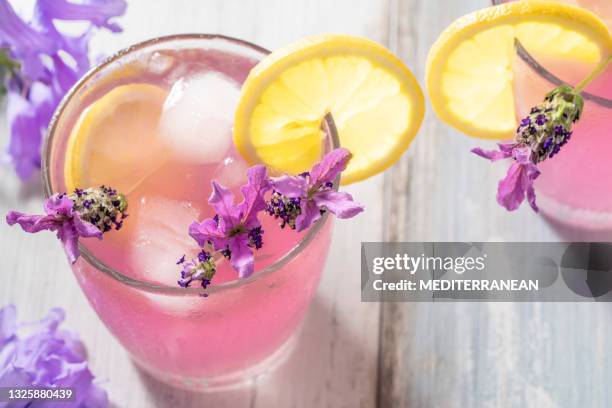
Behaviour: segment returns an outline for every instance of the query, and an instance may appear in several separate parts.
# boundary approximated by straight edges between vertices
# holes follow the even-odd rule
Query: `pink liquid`
[[[304,235],[288,229],[283,231],[271,217],[263,214],[264,247],[256,253],[256,273],[249,281],[227,287],[227,283],[237,280],[237,274],[226,261],[220,262],[209,297],[202,297],[179,290],[156,293],[132,286],[102,272],[82,256],[73,267],[73,271],[94,309],[139,365],[162,380],[180,387],[202,390],[236,384],[261,371],[265,365],[296,331],[316,290],[329,245],[331,233],[331,222],[325,222],[312,241],[305,245],[300,253],[272,272],[257,273],[272,265],[299,244]],[[246,166],[230,144],[230,148],[215,163],[199,163],[185,160],[184,156],[170,151],[151,174],[127,193],[130,215],[121,231],[108,233],[103,241],[87,240],[85,245],[98,260],[127,277],[142,281],[138,285],[155,284],[177,289],[179,270],[176,261],[182,254],[193,255],[198,251],[196,243],[186,234],[190,223],[213,215],[206,201],[211,191],[210,183],[213,178],[229,184],[240,202],[239,185],[243,183]],[[124,56],[103,70],[72,97],[56,125],[51,163],[51,179],[54,191],[61,191],[64,185],[63,164],[66,141],[76,120],[87,105],[118,85],[132,82],[147,82],[170,89],[178,80],[208,72],[221,73],[240,85],[262,54],[259,50],[250,50],[251,56],[243,55],[242,45],[218,40],[201,40],[197,47],[172,51],[184,47],[180,39],[152,47],[172,58],[173,66],[160,72],[158,67],[141,63],[152,59],[153,51],[146,48]],[[202,133],[202,143],[212,142],[214,135]],[[235,50],[226,53],[231,44]],[[153,136],[150,143],[159,143]],[[231,125],[231,117],[225,119]]]

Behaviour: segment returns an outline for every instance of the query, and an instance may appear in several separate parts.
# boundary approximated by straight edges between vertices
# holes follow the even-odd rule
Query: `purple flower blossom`
[[[472,152],[491,161],[495,161],[506,158],[514,157],[514,162],[509,168],[505,178],[500,181],[498,185],[497,202],[506,209],[510,211],[516,210],[526,197],[530,205],[534,211],[538,212],[535,197],[535,191],[533,185],[534,180],[541,174],[531,159],[531,151],[529,147],[519,145],[510,143],[503,144],[499,143],[499,150],[490,151],[486,151],[480,148],[473,149]]]
[[[349,194],[335,191],[334,184],[350,159],[350,153],[345,149],[336,149],[328,154],[308,172],[295,176],[284,176],[269,180],[265,166],[255,166],[249,169],[247,175],[248,183],[240,188],[245,199],[239,204],[235,206],[233,193],[219,185],[216,181],[212,181],[213,191],[208,201],[216,211],[214,217],[190,224],[189,233],[197,242],[202,249],[197,258],[187,261],[183,255],[176,263],[181,266],[181,275],[178,284],[182,287],[188,287],[194,281],[201,281],[202,287],[206,288],[210,283],[216,271],[216,264],[211,252],[228,259],[241,278],[249,277],[254,272],[254,262],[253,249],[260,249],[263,244],[263,230],[257,215],[263,210],[281,220],[281,229],[287,225],[299,231],[307,228],[319,219],[326,210],[341,218],[350,218],[363,211],[363,206],[354,202]],[[265,193],[275,187],[269,202],[265,201]]]
[[[122,219],[126,217],[125,211],[127,207],[126,199],[109,188],[102,186],[98,188],[92,188],[84,190],[80,190],[69,196],[65,194],[56,194],[45,200],[44,207],[45,215],[30,215],[15,211],[11,211],[6,215],[6,220],[9,225],[19,224],[25,232],[36,233],[44,230],[55,231],[64,246],[67,255],[71,263],[75,262],[80,254],[78,243],[79,237],[88,238],[92,236],[102,240],[102,234],[111,230],[113,226],[117,230],[121,228]],[[85,204],[89,201],[95,203],[94,207]]]
[[[121,29],[109,20],[124,13],[126,8],[125,0],[83,0],[76,2],[64,0],[37,0],[32,23],[28,24],[21,17],[17,15],[7,0],[0,0],[0,49],[8,50],[8,57],[16,63],[8,67],[8,72],[5,79],[8,96],[8,115],[11,136],[8,151],[17,174],[23,179],[29,178],[40,165],[40,150],[42,137],[54,111],[63,96],[78,79],[89,69],[88,42],[92,32],[92,26],[103,27],[115,32]],[[76,20],[89,21],[92,25],[80,35],[75,37],[62,34],[55,25],[57,20]]]
[[[509,211],[516,210],[526,197],[533,210],[538,211],[533,183],[540,173],[536,165],[544,160],[553,158],[570,139],[572,134],[572,125],[580,118],[584,105],[583,99],[578,91],[566,85],[562,85],[547,94],[542,103],[532,108],[529,115],[521,120],[517,130],[514,142],[498,144],[498,150],[486,151],[480,148],[471,149],[473,153],[492,161],[509,158],[514,160],[505,177],[498,184],[497,202]]]
[[[209,202],[216,211],[216,216],[202,221],[201,223],[193,222],[189,228],[189,233],[201,247],[211,244],[216,251],[222,251],[224,255],[229,258],[234,269],[238,271],[240,278],[249,277],[254,271],[254,260],[252,248],[260,249],[262,242],[261,234],[263,233],[257,214],[268,206],[263,196],[270,188],[266,167],[259,165],[250,168],[247,173],[248,183],[240,188],[245,200],[235,206],[233,193],[220,185],[215,181],[212,182],[213,190]]]
[[[320,218],[325,211],[329,211],[339,218],[345,219],[353,217],[363,211],[363,206],[353,201],[352,196],[345,192],[334,191],[333,184],[337,177],[346,167],[351,156],[349,150],[342,148],[338,148],[327,154],[322,161],[314,165],[311,171],[297,176],[286,175],[271,180],[274,194],[267,211],[283,221],[281,225],[289,224],[291,227],[293,222],[297,231],[301,231],[309,227]]]
[[[73,210],[74,203],[68,196],[55,194],[45,201],[45,209],[46,215],[29,215],[15,211],[11,211],[6,215],[6,220],[9,225],[19,224],[25,232],[34,233],[44,230],[56,231],[58,237],[63,244],[68,257],[71,263],[75,263],[80,253],[78,246],[78,239],[80,236],[85,237],[93,237],[102,238],[102,232],[92,224],[88,222],[84,222]]]
[[[103,408],[108,406],[108,398],[106,392],[93,382],[94,377],[87,365],[85,348],[74,332],[58,329],[65,317],[64,311],[59,308],[52,309],[45,318],[38,322],[18,323],[14,304],[0,308],[0,387],[74,387],[75,401],[67,405],[80,408],[90,407]],[[13,407],[40,406],[34,401],[24,401],[20,404],[9,405]]]

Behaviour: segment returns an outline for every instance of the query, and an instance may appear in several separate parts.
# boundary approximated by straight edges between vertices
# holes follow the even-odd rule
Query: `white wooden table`
[[[17,303],[21,319],[40,319],[50,307],[61,306],[69,312],[65,326],[79,332],[88,348],[92,369],[104,384],[115,407],[377,407],[608,407],[612,398],[612,306],[605,304],[443,304],[415,303],[381,304],[360,302],[359,248],[362,240],[467,241],[560,240],[572,236],[570,231],[556,231],[525,207],[510,216],[496,205],[493,194],[504,166],[491,166],[467,153],[477,143],[441,124],[430,111],[418,137],[400,163],[384,174],[348,189],[368,207],[366,213],[353,221],[336,223],[333,244],[320,289],[308,315],[297,349],[288,362],[275,373],[260,379],[251,388],[233,392],[200,395],[174,390],[138,373],[125,352],[97,318],[74,280],[60,247],[51,234],[27,235],[0,222],[0,304]],[[120,21],[125,30],[120,36],[101,32],[92,42],[93,55],[107,53],[154,36],[188,32],[218,33],[246,39],[272,49],[308,34],[333,32],[367,36],[395,50],[422,82],[425,57],[436,36],[454,18],[488,4],[486,0],[143,0],[129,0],[128,12]],[[40,182],[19,183],[9,167],[0,167],[0,214],[14,207],[26,211],[40,211]],[[6,119],[0,114],[0,131],[3,141],[7,140]]]

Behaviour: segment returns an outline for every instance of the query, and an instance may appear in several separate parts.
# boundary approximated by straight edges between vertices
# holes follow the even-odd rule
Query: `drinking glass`
[[[541,174],[535,182],[538,205],[544,215],[559,224],[582,230],[612,230],[612,190],[610,182],[612,178],[612,163],[609,152],[612,147],[610,132],[612,125],[612,68],[610,64],[605,71],[587,87],[584,93],[585,104],[582,118],[575,124],[572,139],[555,157],[538,164]],[[515,102],[517,119],[527,116],[531,107],[541,102],[547,92],[564,83],[575,85],[587,76],[594,67],[583,65],[575,61],[559,60],[529,54],[529,50],[517,44],[517,53],[514,63]],[[568,0],[562,2],[586,7],[597,13],[605,21],[610,22],[612,17],[612,5],[608,0],[572,1]],[[508,1],[494,0],[493,4],[500,4]]]
[[[81,256],[71,268],[94,311],[128,352],[136,364],[161,381],[182,388],[200,391],[224,389],[242,384],[259,374],[271,369],[287,356],[318,285],[330,243],[333,223],[325,214],[303,237],[299,243],[267,267],[257,270],[248,278],[210,285],[204,298],[200,288],[182,288],[134,278],[120,268],[108,266],[84,246],[80,244]],[[46,196],[65,190],[64,173],[67,141],[80,114],[106,84],[117,80],[117,70],[129,71],[131,64],[139,64],[154,51],[199,49],[208,53],[223,52],[235,55],[232,64],[208,67],[220,73],[237,69],[244,70],[242,81],[251,67],[268,54],[267,50],[244,41],[217,35],[197,35],[193,34],[158,38],[143,42],[121,51],[93,69],[78,82],[60,104],[48,129],[43,154],[43,181]],[[329,115],[321,126],[326,132],[327,149],[338,147],[338,141],[333,121]],[[167,272],[178,276],[178,268]]]

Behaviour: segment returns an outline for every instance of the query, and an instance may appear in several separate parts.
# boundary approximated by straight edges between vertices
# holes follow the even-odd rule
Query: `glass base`
[[[203,393],[228,391],[250,386],[255,380],[259,376],[271,373],[286,362],[294,350],[298,341],[300,330],[298,329],[271,355],[259,363],[244,370],[215,377],[199,378],[189,377],[160,372],[150,368],[133,358],[132,359],[138,367],[156,379],[170,386],[193,392],[199,392]]]

